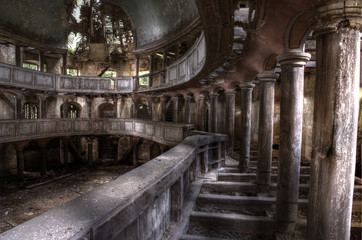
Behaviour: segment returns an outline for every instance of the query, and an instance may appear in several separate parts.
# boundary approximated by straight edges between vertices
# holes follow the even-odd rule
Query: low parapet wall
[[[203,169],[207,171],[208,160],[213,160],[213,163],[222,161],[225,157],[225,142],[228,136],[219,134],[199,135],[189,136],[176,146],[167,152],[139,167],[119,177],[113,181],[102,185],[92,191],[50,211],[43,214],[0,235],[1,239],[7,240],[18,239],[32,239],[36,240],[49,239],[86,239],[90,240],[115,239],[160,239],[170,223],[180,221],[180,213],[183,207],[183,199],[189,185]]]
[[[151,121],[136,119],[81,119],[48,119],[26,120],[0,120],[0,143],[12,142],[42,138],[76,135],[98,135],[107,134],[139,136],[148,139],[161,143],[175,145],[189,135],[189,131],[193,128],[193,124],[183,124]]]

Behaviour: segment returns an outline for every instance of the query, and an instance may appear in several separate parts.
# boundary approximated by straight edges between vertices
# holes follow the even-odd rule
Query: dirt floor
[[[98,166],[94,168],[78,168],[66,173],[58,174],[51,172],[47,172],[47,177],[43,179],[39,179],[39,173],[35,173],[25,172],[25,183],[20,187],[18,182],[15,177],[2,178],[0,185],[0,233],[4,232],[47,211],[73,199],[87,192],[104,183],[108,182],[133,169],[131,166],[126,166],[118,165],[116,166]],[[58,179],[58,180],[43,185],[35,186],[40,183],[48,181]]]

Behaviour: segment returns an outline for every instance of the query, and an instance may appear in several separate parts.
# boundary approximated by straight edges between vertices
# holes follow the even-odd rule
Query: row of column
[[[356,150],[360,72],[360,30],[362,19],[362,4],[352,0],[347,6],[344,2],[338,1],[336,3],[321,7],[312,19],[317,45],[317,52],[316,57],[317,65],[315,91],[313,143],[313,150],[311,166],[310,193],[308,211],[307,239],[341,239],[346,240],[350,238],[351,216],[353,199]],[[281,66],[280,134],[278,186],[275,218],[277,225],[277,232],[282,234],[294,230],[297,219],[302,135],[304,67],[311,55],[300,51],[290,51],[276,58]],[[271,176],[273,122],[274,96],[274,86],[277,75],[272,72],[265,72],[258,75],[260,86],[259,141],[257,173],[257,183],[259,191],[267,191],[270,185]],[[240,166],[242,170],[247,169],[250,136],[248,136],[251,127],[244,127],[249,125],[248,111],[251,101],[246,91],[243,91],[242,122]],[[350,15],[348,20],[343,19],[342,15]]]

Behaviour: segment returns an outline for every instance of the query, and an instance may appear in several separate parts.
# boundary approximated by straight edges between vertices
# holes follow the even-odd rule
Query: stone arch
[[[103,103],[98,106],[99,117],[102,118],[115,118],[114,104],[108,103]]]
[[[82,108],[80,104],[75,102],[64,102],[64,103],[60,105],[61,118],[78,118],[81,116],[81,112]]]
[[[263,65],[263,71],[274,71],[275,68],[277,64],[277,58],[276,60],[277,55],[276,54],[273,54],[269,55],[269,56],[265,58]],[[251,77],[252,77],[252,75],[248,76]],[[250,80],[249,82],[251,82]]]
[[[286,52],[291,51],[299,51],[297,50],[304,52],[304,48],[305,42],[307,38],[310,34],[312,30],[309,26],[307,20],[308,14],[303,12],[298,14],[292,19],[287,28],[284,37],[284,44],[285,50]]]

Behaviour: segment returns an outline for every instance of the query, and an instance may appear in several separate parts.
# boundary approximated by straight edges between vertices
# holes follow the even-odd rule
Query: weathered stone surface
[[[295,224],[297,220],[298,206],[299,183],[300,167],[302,132],[303,110],[303,94],[304,72],[304,66],[310,57],[309,53],[293,52],[281,55],[277,58],[282,67],[281,92],[280,121],[280,140],[278,181],[277,204],[276,213],[277,231],[284,233],[294,230]]]
[[[276,79],[278,75],[272,72],[266,72],[257,75],[260,83],[260,108],[259,119],[258,152],[257,175],[257,183],[260,190],[265,190],[270,185],[272,153],[273,135],[273,125],[274,103],[274,88]]]
[[[315,98],[313,144],[308,220],[307,239],[350,240],[351,215],[353,196],[353,187],[355,168],[355,151],[357,135],[358,103],[359,98],[358,94],[360,78],[359,74],[360,60],[360,32],[362,7],[360,1],[351,0],[347,1],[331,1],[317,9],[316,13],[311,19],[320,19],[314,26],[317,48],[317,72],[315,89],[316,93]]]

